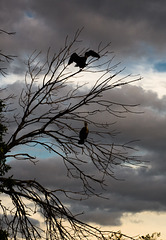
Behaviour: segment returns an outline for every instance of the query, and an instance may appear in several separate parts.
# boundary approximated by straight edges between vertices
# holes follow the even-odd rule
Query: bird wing
[[[76,54],[78,53],[73,53],[70,57],[69,62],[68,60],[68,65],[69,65],[74,62],[76,62],[76,64],[79,58],[80,57]]]
[[[100,55],[94,51],[92,50],[90,50],[86,52],[85,55],[87,57],[92,56],[93,57],[100,58]]]

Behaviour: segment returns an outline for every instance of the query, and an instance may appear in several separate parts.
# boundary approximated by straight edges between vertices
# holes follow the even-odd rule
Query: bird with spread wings
[[[91,56],[99,59],[100,57],[100,55],[94,51],[92,50],[88,50],[90,51],[85,52],[84,56],[80,56],[76,53],[73,53],[70,57],[69,62],[68,60],[68,65],[69,65],[74,62],[77,64],[74,66],[77,66],[81,68],[82,70],[86,65],[86,61],[89,56]]]

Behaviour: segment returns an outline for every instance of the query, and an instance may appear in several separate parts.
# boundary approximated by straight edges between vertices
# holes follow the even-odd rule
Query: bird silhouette
[[[80,131],[79,135],[80,141],[79,139],[78,144],[84,144],[85,141],[87,137],[89,132],[88,127],[88,125],[86,121],[84,122],[84,126]]]
[[[86,62],[87,58],[90,56],[97,58],[100,58],[100,55],[94,51],[92,50],[88,50],[90,51],[85,52],[84,56],[80,56],[76,53],[73,53],[70,57],[69,62],[68,60],[68,65],[69,65],[74,62],[77,64],[74,66],[77,66],[81,68],[82,69],[87,65]]]

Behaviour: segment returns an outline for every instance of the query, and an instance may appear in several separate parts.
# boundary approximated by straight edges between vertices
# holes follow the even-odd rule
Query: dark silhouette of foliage
[[[2,100],[0,100],[0,176],[2,176],[6,173],[7,173],[10,168],[10,166],[6,164],[6,160],[5,155],[6,154],[8,150],[7,151],[7,146],[5,142],[3,141],[3,137],[7,130],[7,128],[3,123],[3,114],[2,116],[3,108],[6,106],[4,105]]]
[[[8,240],[8,236],[9,236],[8,232],[5,230],[0,229],[0,239],[3,240]]]

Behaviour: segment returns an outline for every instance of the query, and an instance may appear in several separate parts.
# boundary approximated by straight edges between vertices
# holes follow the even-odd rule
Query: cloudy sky
[[[84,28],[81,34],[80,48],[90,48],[95,49],[101,41],[105,44],[111,41],[111,49],[114,53],[116,61],[121,63],[122,68],[126,66],[125,73],[139,74],[144,78],[136,84],[125,86],[113,93],[117,100],[125,99],[129,102],[139,104],[139,110],[143,114],[130,114],[124,119],[118,119],[117,127],[121,132],[120,138],[125,141],[131,139],[139,139],[137,146],[142,159],[148,162],[145,167],[137,169],[123,168],[116,168],[116,176],[126,181],[117,181],[113,179],[107,179],[108,188],[105,193],[109,200],[91,198],[85,201],[74,203],[73,212],[86,212],[82,219],[101,225],[104,229],[109,227],[113,230],[121,229],[124,233],[132,235],[156,232],[161,232],[164,239],[166,239],[165,223],[166,219],[166,117],[166,97],[165,93],[166,85],[166,32],[165,28],[166,16],[166,0],[86,0],[82,1],[76,0],[34,0],[1,0],[0,15],[0,28],[10,32],[17,32],[11,36],[0,36],[0,48],[9,53],[17,55],[17,59],[8,68],[9,74],[6,78],[0,77],[0,86],[7,86],[17,93],[19,83],[15,81],[24,79],[25,69],[24,61],[34,50],[45,51],[50,47],[54,50],[61,48],[67,35],[71,38],[78,29]],[[77,189],[80,183],[66,181],[63,164],[60,160],[55,162],[51,156],[47,159],[42,159],[35,168],[31,163],[12,162],[13,172],[17,176],[30,178],[35,176],[44,184],[49,186],[68,187],[69,182]],[[55,175],[54,168],[61,174],[60,178]]]

